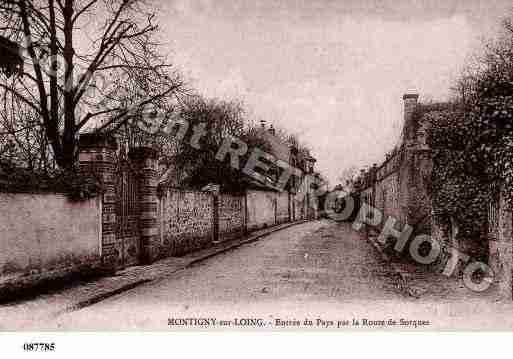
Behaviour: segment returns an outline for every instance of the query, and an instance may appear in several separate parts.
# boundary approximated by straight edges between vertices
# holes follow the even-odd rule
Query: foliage
[[[95,197],[103,191],[102,187],[94,178],[87,176],[82,176],[73,172],[59,170],[51,175],[44,173],[38,173],[26,168],[21,168],[10,162],[2,161],[0,164],[0,191],[15,193],[19,192],[24,193],[35,193],[48,192],[63,193],[67,195],[70,200],[77,201]]]
[[[431,124],[431,132],[428,140],[432,150],[433,162],[432,185],[431,189],[434,214],[439,220],[448,224],[451,218],[457,221],[460,226],[460,231],[464,238],[478,238],[486,226],[488,204],[490,197],[489,179],[482,173],[485,169],[483,158],[474,134],[473,120],[471,115],[460,109],[453,108],[442,111],[434,111],[426,114]]]
[[[242,104],[236,101],[225,101],[214,99],[204,99],[200,97],[194,97],[184,107],[180,115],[189,125],[189,130],[179,144],[175,153],[171,153],[171,162],[176,163],[178,171],[182,173],[182,185],[200,188],[210,183],[220,184],[222,190],[234,192],[241,191],[247,186],[247,179],[242,172],[242,168],[232,168],[229,161],[229,156],[223,161],[218,161],[215,157],[224,140],[230,136],[240,139],[247,144],[248,148],[246,155],[240,157],[241,167],[247,160],[252,149],[258,147],[265,152],[270,147],[258,134],[259,130],[246,122],[244,110]],[[191,145],[194,126],[205,125],[205,134],[201,137],[198,148]]]
[[[277,181],[283,170],[277,164],[260,157],[259,160],[267,164],[270,168],[265,172],[258,167],[254,169],[266,179],[265,183],[247,175],[243,171],[245,165],[255,149],[270,154],[283,161],[289,161],[289,150],[294,149],[298,163],[291,164],[300,168],[303,160],[310,155],[307,146],[301,143],[297,136],[288,133],[282,129],[275,129],[272,125],[267,128],[263,124],[257,125],[249,119],[243,104],[235,99],[230,101],[215,99],[208,99],[198,96],[188,98],[178,116],[188,124],[188,130],[182,140],[178,142],[174,139],[178,128],[170,135],[159,140],[159,150],[166,163],[176,166],[179,185],[201,188],[210,183],[219,184],[222,191],[233,192],[239,192],[254,184],[268,185]],[[240,141],[247,146],[247,151],[239,157],[239,168],[233,168],[230,161],[231,156],[227,155],[222,162],[215,158],[223,143],[230,138],[236,142]],[[204,132],[200,139],[198,146],[193,146],[191,141],[198,126],[204,126]],[[292,186],[292,180],[288,180],[288,186]]]
[[[496,41],[488,44],[480,64],[473,69],[468,69],[458,82],[456,88],[458,92],[457,105],[447,109],[430,113],[432,126],[430,140],[433,151],[434,170],[433,175],[433,199],[435,214],[442,219],[455,218],[461,227],[462,234],[474,236],[482,232],[486,225],[488,205],[492,200],[494,193],[503,185],[511,189],[513,185],[513,27],[510,21],[505,21],[503,35]],[[505,191],[506,199],[509,204],[513,203],[513,191]]]

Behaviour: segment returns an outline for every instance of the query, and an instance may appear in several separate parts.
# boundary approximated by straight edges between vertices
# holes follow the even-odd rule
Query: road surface
[[[322,220],[294,226],[211,258],[163,279],[143,285],[86,308],[61,315],[48,323],[49,327],[60,329],[143,329],[170,330],[226,328],[246,329],[378,329],[384,327],[389,329],[482,328],[513,328],[511,316],[503,313],[512,313],[510,303],[498,305],[480,301],[450,302],[431,297],[418,299],[410,297],[398,288],[398,283],[388,264],[382,261],[374,248],[346,222],[341,224],[326,220]]]

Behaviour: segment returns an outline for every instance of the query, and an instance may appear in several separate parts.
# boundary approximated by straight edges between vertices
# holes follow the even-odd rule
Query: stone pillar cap
[[[417,93],[407,93],[403,95],[403,100],[409,99],[413,99],[417,100],[419,98],[419,94]]]

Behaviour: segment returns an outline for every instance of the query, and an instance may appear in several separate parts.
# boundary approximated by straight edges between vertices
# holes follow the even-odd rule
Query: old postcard
[[[510,1],[458,0],[282,0],[2,0],[0,9],[0,330],[4,331],[160,331],[164,332],[235,331],[418,332],[450,330],[509,331],[513,330],[513,193],[513,7]],[[21,352],[55,352],[56,342],[27,340]]]

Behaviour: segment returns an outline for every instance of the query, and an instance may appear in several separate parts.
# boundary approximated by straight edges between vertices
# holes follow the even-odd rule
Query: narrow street
[[[398,289],[398,283],[388,265],[381,261],[375,249],[346,223],[340,224],[323,220],[298,225],[272,234],[256,242],[248,244],[209,259],[161,280],[143,285],[86,308],[61,315],[48,324],[50,328],[67,329],[133,329],[182,330],[188,328],[183,326],[168,326],[168,318],[214,318],[218,320],[232,320],[236,318],[262,318],[268,323],[275,323],[276,318],[285,321],[301,321],[306,318],[332,320],[334,324],[328,328],[336,329],[336,320],[367,319],[377,321],[390,319],[429,320],[430,324],[423,329],[467,327],[474,324],[482,328],[490,326],[496,328],[511,327],[511,321],[499,313],[512,309],[509,304],[495,305],[482,301],[450,302],[431,297],[416,299],[406,295]],[[373,327],[359,326],[364,329],[377,329]],[[414,329],[409,326],[396,329]]]
[[[74,330],[118,330],[149,329],[156,330],[219,329],[219,322],[249,319],[262,319],[264,329],[306,329],[295,324],[308,318],[314,322],[312,329],[323,327],[330,329],[379,329],[381,324],[351,326],[352,320],[375,322],[394,320],[428,320],[430,324],[416,329],[502,329],[513,328],[513,319],[507,313],[513,311],[513,305],[508,302],[498,302],[465,290],[453,293],[447,285],[444,291],[436,290],[440,285],[433,286],[417,299],[405,293],[390,265],[382,260],[376,249],[347,223],[336,223],[328,219],[296,225],[273,233],[258,240],[217,255],[174,273],[124,292],[79,310],[49,315],[67,294],[58,292],[25,301],[0,306],[0,321],[3,328],[26,328]],[[213,318],[218,322],[215,326],[202,327],[177,324],[183,318]],[[263,329],[255,326],[231,325],[231,329]],[[389,329],[415,330],[412,326],[386,327]],[[337,328],[338,321],[347,323]],[[431,283],[439,283],[440,279],[435,278]],[[168,320],[177,320],[170,325]],[[276,325],[278,319],[283,325]]]
[[[398,291],[386,264],[382,263],[373,247],[352,230],[349,224],[337,224],[326,221],[316,221],[295,226],[272,234],[258,241],[214,257],[160,281],[149,283],[82,310],[59,316],[57,326],[62,327],[74,327],[137,328],[141,327],[166,328],[167,317],[197,317],[212,316],[222,319],[235,315],[247,316],[265,313],[275,315],[282,310],[284,319],[294,314],[301,308],[321,312],[339,304],[360,306],[365,301],[396,302],[403,299],[403,295]]]

